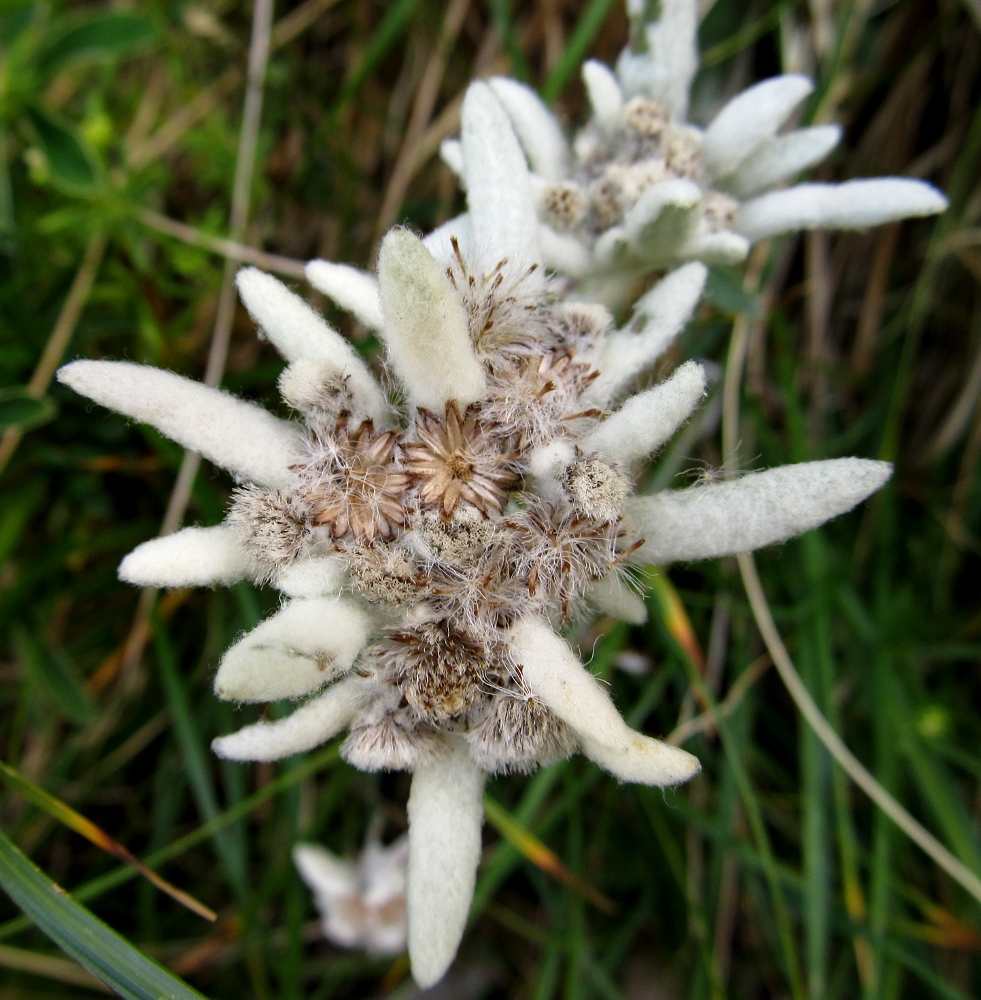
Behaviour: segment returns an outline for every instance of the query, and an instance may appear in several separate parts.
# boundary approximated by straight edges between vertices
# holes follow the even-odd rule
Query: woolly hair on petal
[[[242,540],[240,531],[234,525],[222,524],[211,527],[191,527],[141,544],[123,559],[118,570],[119,580],[139,586],[163,588],[228,585],[250,578],[254,574],[256,567]]]
[[[570,152],[564,135],[554,116],[532,89],[514,80],[504,77],[494,77],[489,82],[490,87],[507,112],[517,137],[535,174],[549,181],[562,181],[568,173]]]
[[[370,618],[352,601],[344,599],[314,599],[293,599],[276,614],[262,622],[227,650],[222,659],[214,683],[215,692],[222,699],[246,702],[271,701],[308,695],[339,675],[349,670],[366,642],[371,628]]]
[[[684,120],[688,112],[689,89],[698,67],[697,33],[698,21],[698,4],[693,0],[661,0],[659,19],[645,24],[650,6],[645,0],[628,0],[627,5],[635,33],[643,36],[646,51],[637,54],[626,48],[618,60],[616,72],[626,96],[644,95],[664,104],[673,120]]]
[[[639,300],[628,328],[608,335],[600,345],[596,365],[600,374],[589,391],[590,398],[601,404],[611,400],[645,369],[656,361],[688,322],[700,298],[708,272],[703,264],[694,261],[671,272]]]
[[[778,131],[798,105],[813,92],[814,86],[810,79],[802,75],[788,74],[762,81],[742,92],[725,105],[705,131],[702,147],[703,166],[711,179],[726,177],[735,172],[740,165]]]
[[[407,879],[408,947],[413,977],[423,990],[440,980],[453,960],[464,931],[473,894],[481,847],[482,797],[485,775],[471,758],[464,745],[451,745],[435,760],[417,766],[413,774],[408,806],[409,826],[409,853]]]
[[[277,574],[272,581],[274,586],[285,595],[296,598],[311,598],[335,596],[348,584],[346,569],[343,561],[337,554],[328,556],[306,559],[296,563]]]
[[[736,214],[735,225],[737,230],[754,241],[797,229],[862,229],[906,218],[928,216],[944,211],[948,204],[947,200],[936,188],[922,181],[902,178],[876,178],[850,181],[838,185],[810,183],[762,195],[740,206]]]
[[[507,114],[488,84],[477,82],[468,87],[461,112],[461,136],[469,212],[473,233],[473,253],[471,263],[477,273],[489,274],[505,258],[522,268],[541,263],[536,213],[526,159],[515,135]]]
[[[650,496],[629,498],[625,505],[626,514],[634,532],[646,540],[635,559],[660,565],[676,561],[703,559],[750,551],[795,537],[851,509],[887,483],[893,469],[890,463],[856,458],[846,458],[789,465],[742,476],[731,481],[662,492]]]
[[[602,423],[583,440],[582,447],[587,452],[596,452],[607,462],[627,466],[650,455],[671,438],[676,431],[688,418],[704,397],[706,382],[704,368],[693,362],[686,362],[661,384],[628,398],[620,408]]]
[[[623,229],[632,252],[653,265],[665,265],[685,255],[686,249],[697,234],[702,219],[702,190],[689,180],[679,179],[663,181],[647,190],[624,218]],[[602,254],[602,247],[597,244],[597,255]]]
[[[622,125],[623,97],[615,76],[607,66],[597,60],[587,60],[582,66],[582,76],[595,123],[608,137],[613,135]]]
[[[588,672],[565,641],[542,619],[529,615],[512,628],[513,644],[511,654],[522,669],[522,675],[531,692],[578,735],[584,752],[600,765],[623,780],[659,786],[667,786],[687,781],[701,770],[701,765],[693,755],[642,735],[629,728],[596,678]]]
[[[419,239],[406,229],[393,229],[384,238],[379,255],[379,281],[385,324],[382,334],[390,358],[414,405],[440,413],[451,399],[465,407],[481,399],[487,392],[486,377],[472,346],[466,316],[458,294],[443,270]]]
[[[349,726],[365,703],[370,687],[361,677],[353,676],[338,681],[321,694],[309,700],[286,717],[274,722],[258,722],[212,742],[212,750],[221,758],[240,761],[273,761],[311,750],[337,735]]]
[[[770,188],[792,179],[801,172],[821,162],[840,143],[842,128],[836,125],[820,125],[795,130],[769,140],[726,181],[725,188],[740,199],[750,198]]]
[[[83,360],[64,365],[56,374],[59,380],[80,394],[140,422],[148,423],[179,444],[194,451],[230,472],[237,478],[274,486],[291,478],[290,468],[305,458],[299,427],[277,418],[260,407],[216,389],[163,370],[126,362]]]
[[[242,300],[254,321],[288,362],[312,360],[326,363],[336,371],[336,377],[345,381],[358,409],[378,424],[384,424],[388,414],[388,407],[382,390],[348,340],[333,329],[305,302],[276,278],[253,267],[240,269],[236,277],[236,283]]]
[[[361,323],[373,330],[380,330],[384,324],[376,280],[372,275],[351,266],[317,259],[308,262],[305,268],[306,277],[312,286],[332,300],[341,308],[354,314]]]

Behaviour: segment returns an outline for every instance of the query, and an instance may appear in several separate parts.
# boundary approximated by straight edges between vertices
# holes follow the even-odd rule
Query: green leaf
[[[13,645],[19,658],[43,701],[63,716],[79,724],[84,724],[91,721],[95,712],[95,707],[91,694],[85,687],[74,663],[65,651],[52,645],[41,648],[23,625],[15,625],[12,634]]]
[[[11,428],[16,428],[22,431],[29,430],[48,422],[56,416],[57,408],[53,401],[47,397],[38,398],[32,395],[24,387],[13,387],[0,390],[0,430],[5,431]]]
[[[138,14],[122,12],[107,12],[88,16],[73,23],[65,29],[55,34],[46,44],[39,55],[38,68],[41,73],[50,75],[63,68],[66,64],[111,58],[150,42],[156,35],[155,24],[148,18]]]
[[[64,890],[53,882],[18,849],[4,833],[0,832],[0,884],[10,897],[51,940],[121,996],[135,1000],[202,1000],[202,995],[147,957],[76,901]]]
[[[704,296],[724,313],[732,316],[743,314],[753,317],[760,315],[760,307],[757,298],[744,290],[742,279],[736,270],[713,267],[709,271],[705,286]]]
[[[27,109],[26,114],[34,133],[37,144],[47,160],[54,180],[64,186],[75,189],[90,188],[96,183],[96,173],[93,156],[80,136],[40,107],[36,106]]]

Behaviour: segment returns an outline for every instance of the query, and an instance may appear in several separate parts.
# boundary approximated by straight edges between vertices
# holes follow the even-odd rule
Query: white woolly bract
[[[343,379],[360,412],[379,423],[384,423],[388,408],[382,390],[348,340],[333,329],[305,302],[274,277],[250,266],[239,271],[235,278],[241,298],[254,321],[288,362],[314,361],[329,365],[339,379]]]
[[[645,37],[646,51],[636,54],[628,48],[623,51],[617,63],[617,75],[627,97],[643,93],[664,105],[674,120],[683,120],[687,116],[690,84],[698,67],[697,34],[699,5],[691,0],[661,0],[659,19],[644,25],[644,17],[650,7],[645,0],[628,0],[627,6],[632,20]]]
[[[191,527],[141,544],[123,559],[118,569],[119,580],[136,585],[164,588],[200,586],[229,585],[251,577],[256,568],[242,541],[241,532],[232,525],[222,524],[211,527]]]
[[[623,99],[616,77],[606,65],[596,60],[587,60],[583,65],[581,73],[591,108],[593,121],[606,136],[612,136],[622,124]]]
[[[535,174],[548,181],[560,181],[567,175],[569,167],[569,150],[565,137],[554,116],[533,90],[525,85],[505,77],[494,77],[488,83],[506,111],[519,141]]]
[[[370,274],[348,265],[316,259],[308,262],[305,268],[306,277],[310,284],[346,311],[351,312],[365,326],[373,330],[380,330],[384,322],[375,278]]]
[[[742,92],[725,105],[705,131],[702,147],[703,165],[709,179],[723,178],[735,172],[740,165],[777,132],[793,111],[814,89],[813,83],[805,76],[787,74],[762,81]]]
[[[488,84],[475,82],[468,88],[461,112],[461,138],[470,218],[473,231],[473,250],[472,263],[477,273],[488,274],[505,258],[522,267],[540,263],[537,220],[526,160],[507,115]]]
[[[584,754],[623,780],[659,786],[671,785],[690,779],[701,769],[697,757],[637,733],[626,725],[604,689],[593,675],[588,672],[565,641],[555,634],[544,620],[530,615],[513,626],[511,655],[521,667],[523,679],[532,693],[579,735]]]
[[[842,132],[841,127],[836,125],[821,125],[796,130],[770,139],[759,148],[725,183],[726,189],[739,198],[745,199],[791,179],[804,170],[820,162],[833,150],[840,140]]]
[[[686,362],[661,384],[627,399],[618,411],[604,421],[583,440],[581,447],[587,452],[596,452],[607,462],[627,466],[651,454],[668,440],[690,415],[704,397],[706,381],[704,369],[695,362]]]
[[[615,573],[611,574],[590,584],[586,594],[588,600],[601,612],[635,625],[643,624],[648,618],[647,609],[643,599],[639,594],[629,588],[622,578]]]
[[[862,229],[905,218],[928,216],[945,211],[948,201],[936,188],[922,181],[902,178],[878,178],[851,181],[840,184],[803,184],[788,189],[765,194],[741,205],[736,214],[735,228],[753,241],[797,229]]]
[[[57,372],[58,379],[80,394],[140,422],[149,423],[166,436],[231,472],[237,478],[275,487],[291,477],[290,466],[302,461],[304,454],[300,429],[273,416],[259,406],[169,372],[127,362],[80,360],[66,365]]]
[[[395,228],[383,240],[379,256],[379,283],[385,322],[383,334],[389,356],[414,405],[441,413],[448,401],[455,400],[464,407],[483,398],[487,390],[486,377],[472,346],[465,313],[458,294],[442,269],[419,239],[407,230]]]
[[[750,551],[785,540],[812,529],[852,508],[884,485],[893,471],[890,463],[854,458],[846,458],[789,465],[746,475],[731,481],[631,498],[624,505],[633,532],[646,540],[637,559],[659,565],[675,561],[708,558]]]
[[[312,598],[334,596],[340,592],[347,583],[347,573],[342,559],[335,555],[308,559],[296,563],[278,574],[272,581],[274,586],[285,595],[295,598]]]
[[[324,683],[349,670],[366,642],[371,628],[369,617],[352,601],[340,599],[313,599],[293,599],[276,614],[264,621],[227,650],[221,661],[214,684],[216,694],[226,700],[258,702],[301,697],[321,688]]]
[[[441,142],[439,149],[439,154],[442,161],[460,181],[464,182],[464,169],[462,145],[458,139],[446,139]]]
[[[453,243],[454,239],[463,257],[468,260],[472,257],[473,249],[472,227],[468,213],[462,213],[444,223],[423,237],[422,243],[438,262],[445,267],[456,261],[456,250]]]
[[[590,397],[600,403],[605,403],[613,398],[646,368],[653,364],[668,347],[690,318],[701,295],[708,272],[703,264],[694,261],[671,272],[638,301],[629,328],[608,335],[601,345],[597,360],[600,373],[590,391]]]
[[[573,235],[557,232],[549,226],[543,224],[539,231],[540,246],[544,264],[551,270],[573,277],[582,277],[587,275],[592,268],[593,258],[588,247]]]
[[[409,829],[409,856],[407,877],[408,947],[413,976],[423,990],[440,980],[454,958],[465,927],[474,888],[481,847],[482,797],[485,775],[470,757],[465,747],[452,745],[438,759],[418,766],[413,775],[408,805]]]
[[[221,758],[242,761],[273,761],[311,750],[332,738],[349,726],[364,704],[370,688],[362,678],[355,676],[338,681],[321,694],[309,700],[285,718],[274,722],[261,722],[245,727],[230,735],[212,741],[212,750]]]

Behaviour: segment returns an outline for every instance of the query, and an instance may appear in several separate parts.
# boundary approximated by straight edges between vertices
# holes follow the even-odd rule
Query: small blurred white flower
[[[350,948],[360,948],[372,954],[396,955],[404,951],[406,944],[406,866],[408,854],[408,840],[403,836],[385,848],[376,838],[370,836],[359,857],[353,861],[339,858],[319,845],[297,844],[293,850],[293,859],[303,879],[313,894],[326,938],[337,945]]]
[[[689,87],[697,67],[697,0],[663,0],[660,19],[644,24],[644,12],[651,4],[627,0],[634,28],[633,46],[623,51],[614,70],[596,61],[585,62],[582,72],[591,109],[590,119],[570,144],[553,114],[530,88],[506,77],[493,78],[489,84],[508,115],[530,165],[544,262],[549,268],[577,279],[594,279],[593,295],[615,303],[625,279],[695,259],[711,265],[742,261],[753,241],[801,229],[862,229],[899,219],[943,212],[947,199],[928,183],[904,178],[880,178],[835,184],[811,183],[780,187],[826,157],[837,144],[842,130],[832,124],[780,131],[814,88],[810,79],[793,73],[762,81],[729,101],[703,131],[688,120]],[[465,148],[450,139],[442,147],[443,160],[466,181]]]

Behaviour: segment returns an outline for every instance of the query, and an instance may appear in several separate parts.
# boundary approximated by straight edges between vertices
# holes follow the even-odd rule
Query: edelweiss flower
[[[347,948],[362,948],[371,954],[396,955],[404,951],[406,939],[406,863],[409,843],[404,836],[384,848],[375,837],[369,837],[361,854],[355,862],[339,858],[319,845],[299,844],[293,848],[293,859],[303,879],[311,890],[321,918],[324,936],[333,943]]]
[[[685,421],[704,395],[705,376],[698,364],[686,363],[665,382],[624,399],[636,377],[651,366],[685,324],[701,292],[706,268],[696,262],[671,273],[640,301],[629,327],[616,331],[603,308],[558,302],[542,273],[531,180],[500,103],[486,84],[473,84],[463,105],[463,148],[471,210],[469,227],[444,227],[422,241],[404,229],[391,230],[381,245],[377,277],[315,261],[309,274],[380,332],[403,405],[396,409],[350,345],[283,284],[251,268],[239,272],[238,288],[257,325],[289,362],[280,384],[301,420],[281,421],[255,405],[162,371],[121,362],[77,361],[60,370],[60,381],[200,452],[245,483],[224,525],[186,530],[142,544],[122,562],[120,577],[135,584],[174,587],[266,578],[284,594],[283,608],[226,651],[214,682],[219,697],[241,702],[307,698],[288,718],[254,724],[213,743],[219,756],[242,761],[267,761],[306,751],[348,729],[341,755],[361,770],[404,768],[413,773],[408,809],[408,947],[415,979],[424,987],[440,979],[456,952],[466,921],[480,852],[483,784],[488,773],[530,770],[579,750],[620,779],[664,787],[688,780],[700,769],[694,756],[627,728],[606,691],[556,630],[587,602],[632,621],[644,620],[644,602],[624,581],[624,564],[708,558],[780,542],[849,509],[886,482],[889,465],[852,458],[790,466],[687,490],[630,497],[632,471]]]
[[[693,0],[663,0],[660,19],[646,25],[642,20],[649,3],[628,0],[638,51],[625,48],[614,71],[596,61],[586,61],[582,70],[592,117],[570,145],[555,117],[530,88],[509,78],[493,78],[489,84],[507,113],[531,167],[545,265],[574,278],[601,278],[598,294],[610,302],[618,298],[612,275],[624,279],[694,259],[717,265],[742,261],[753,241],[802,228],[862,229],[898,219],[943,212],[947,200],[929,184],[910,179],[882,178],[837,184],[809,183],[773,191],[826,157],[839,141],[841,129],[830,124],[780,132],[797,107],[813,92],[813,82],[801,75],[781,75],[756,84],[728,102],[704,131],[687,121],[689,88],[697,66],[697,3]],[[457,140],[448,140],[442,147],[443,160],[466,181],[464,149]]]

